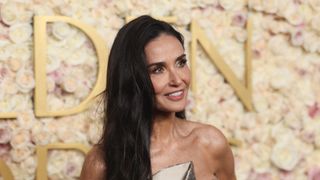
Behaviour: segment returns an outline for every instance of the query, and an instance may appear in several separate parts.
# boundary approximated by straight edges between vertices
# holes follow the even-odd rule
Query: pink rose
[[[315,167],[311,168],[308,172],[308,180],[320,180],[320,167]]]
[[[243,27],[245,26],[247,20],[247,16],[244,12],[240,12],[236,14],[235,14],[232,19],[232,25]]]
[[[299,46],[303,45],[304,39],[302,30],[296,30],[292,32],[291,33],[291,43],[295,46]]]
[[[312,118],[317,117],[315,116],[320,115],[320,108],[317,102],[316,102],[311,106],[309,107],[308,112],[309,116]]]
[[[9,142],[11,138],[12,134],[11,136],[11,132],[8,127],[8,126],[0,124],[0,144],[5,144]]]
[[[10,151],[11,147],[9,143],[5,144],[0,144],[0,158],[1,156],[6,154]]]

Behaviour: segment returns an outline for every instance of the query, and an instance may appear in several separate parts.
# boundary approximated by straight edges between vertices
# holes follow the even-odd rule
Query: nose
[[[170,70],[169,85],[174,86],[180,86],[182,84],[182,80],[178,72],[174,70],[172,70],[171,72]]]

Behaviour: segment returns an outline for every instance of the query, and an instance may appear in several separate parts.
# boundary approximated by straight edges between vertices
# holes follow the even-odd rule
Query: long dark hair
[[[145,15],[139,17],[125,25],[120,29],[114,41],[109,57],[107,73],[107,88],[105,92],[105,107],[104,130],[103,135],[100,141],[100,145],[103,151],[106,168],[106,180],[143,180],[152,179],[150,156],[149,152],[150,146],[150,139],[152,128],[153,111],[155,106],[154,93],[153,87],[147,69],[147,65],[144,50],[146,44],[163,33],[171,35],[177,38],[183,46],[183,36],[167,23]],[[185,119],[185,111],[176,113],[177,117]]]

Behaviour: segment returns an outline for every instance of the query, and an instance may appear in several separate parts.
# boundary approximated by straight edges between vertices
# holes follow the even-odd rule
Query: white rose
[[[15,131],[14,131],[12,135],[12,137],[10,141],[11,146],[15,149],[18,148],[24,148],[29,144],[31,143],[30,132],[27,130],[23,129],[19,129]]]
[[[302,123],[301,121],[297,116],[295,113],[291,112],[290,112],[284,116],[284,123],[289,127],[296,130],[301,130],[303,126],[302,127]]]
[[[298,8],[297,5],[293,4],[288,4],[286,8],[283,13],[284,16],[290,24],[295,25],[300,25],[304,22],[304,18],[302,14],[301,9]]]
[[[17,84],[14,82],[14,78],[13,80],[10,76],[10,78],[8,78],[4,81],[2,83],[2,90],[5,94],[10,95],[14,95],[19,91],[18,88]]]
[[[11,43],[9,40],[8,33],[8,27],[5,26],[0,24],[0,47],[3,47]]]
[[[271,167],[270,160],[270,156],[271,150],[269,145],[259,144],[255,144],[251,147],[252,151],[252,152],[250,160],[251,166],[254,168],[255,172],[261,173],[265,173],[269,171]]]
[[[79,86],[79,80],[74,76],[66,76],[65,78],[64,76],[62,83],[62,87],[66,92],[71,93],[76,91]]]
[[[10,3],[6,3],[1,6],[1,18],[4,23],[8,25],[12,25],[16,23],[18,21],[19,13],[20,11],[18,6],[16,5],[18,4]]]
[[[114,1],[115,4],[114,4],[118,14],[122,15],[120,16],[125,16],[127,13],[129,9],[133,9],[133,5],[132,5],[131,1],[127,0],[123,0],[121,1]]]
[[[71,131],[66,127],[62,127],[58,129],[57,134],[58,137],[62,142],[67,143],[77,142],[84,143],[88,142],[87,137],[85,134],[78,131]]]
[[[37,122],[35,117],[32,111],[31,110],[27,111],[26,110],[22,112],[19,112],[17,116],[17,121],[19,126],[25,128],[23,129],[28,129],[28,130],[33,128],[34,124]]]
[[[71,154],[68,152],[60,152],[56,150],[52,150],[50,154],[49,153],[48,162],[48,168],[47,166],[48,171],[48,175],[50,178],[51,179],[66,179],[63,175],[62,173],[64,169],[66,162],[67,159],[69,159],[68,154]]]
[[[98,128],[100,127],[96,124],[91,123],[90,125],[89,123],[89,129],[87,133],[89,141],[94,144],[98,142],[100,138],[102,132],[101,128]]]
[[[81,68],[83,70],[83,74],[89,77],[96,77],[97,71],[98,71],[97,67],[98,68],[96,63],[92,64],[86,64],[88,63],[84,64],[83,64]],[[86,60],[85,62],[87,62]]]
[[[12,111],[14,108],[15,107],[10,105],[12,104],[9,104],[7,99],[3,100],[1,100],[0,103],[1,108],[0,112],[12,112]]]
[[[310,80],[305,80],[303,81],[299,81],[294,84],[295,85],[293,89],[292,89],[293,91],[294,97],[299,99],[300,100],[300,104],[303,103],[304,105],[308,105],[308,106],[313,104],[314,102],[315,97],[315,93],[312,89],[312,82],[311,84]]]
[[[33,105],[32,104],[30,97],[30,95],[28,94],[18,94],[14,95],[14,96],[10,98],[10,102],[9,103],[13,106],[15,111],[25,111],[27,109],[31,109]]]
[[[41,16],[51,16],[55,15],[54,10],[52,9],[53,8],[46,5],[34,4],[30,7],[34,8],[32,10],[34,13],[34,15]]]
[[[262,5],[263,11],[267,12],[268,13],[276,13],[278,9],[277,10],[278,4],[278,0],[267,0],[269,1],[262,0]]]
[[[13,44],[9,47],[10,49],[11,50],[7,50],[11,52],[11,58],[16,59],[18,59],[24,62],[26,61],[30,62],[30,59],[32,55],[32,52],[31,45],[26,43],[21,43],[23,44]]]
[[[84,33],[80,32],[78,32],[76,33],[72,36],[69,38],[68,39],[65,46],[68,48],[73,49],[73,50],[76,49],[80,48],[85,43],[87,39],[87,37]]]
[[[57,138],[56,138],[53,133],[55,132],[51,132],[46,128],[48,127],[44,127],[41,123],[39,123],[34,126],[33,127],[31,131],[31,138],[34,143],[38,145],[46,145],[51,143],[57,141]]]
[[[317,12],[319,12],[320,10],[320,1],[318,0],[308,0],[311,7]]]
[[[52,93],[53,93],[56,87],[56,84],[54,78],[51,76],[47,76],[47,92]]]
[[[318,15],[313,16],[311,23],[311,27],[315,30],[319,32],[317,33],[320,33],[320,13],[316,14]]]
[[[22,180],[20,179],[27,180],[31,180],[35,179],[34,174],[29,174],[26,170],[21,167],[20,163],[10,163],[9,167],[10,167],[11,172],[12,172],[15,179],[17,179]]]
[[[60,69],[61,63],[61,59],[57,57],[52,55],[48,55],[47,59],[46,68],[46,72],[49,73],[56,71],[59,67]]]
[[[299,7],[305,21],[304,25],[305,23],[305,25],[310,23],[314,15],[314,13],[311,7],[306,4],[300,4],[300,6]]]
[[[290,141],[290,139],[285,139],[288,141],[278,141],[275,145],[272,150],[271,157],[271,161],[279,168],[283,170],[290,171],[292,171],[296,166],[299,162],[301,158],[301,155],[295,147],[292,147],[292,145]]]
[[[36,171],[37,165],[37,164],[36,160],[34,156],[31,156],[25,159],[25,160],[21,162],[21,168],[22,168],[27,171],[30,175],[34,175]]]
[[[16,81],[16,82],[18,86],[20,91],[24,93],[27,93],[31,91],[35,86],[35,81],[33,76],[33,72],[30,70],[20,70],[17,72]]]
[[[73,66],[82,64],[88,59],[89,59],[88,55],[86,51],[86,49],[82,48],[78,50],[77,50],[66,59],[63,61],[67,63],[66,64]]]
[[[86,82],[79,82],[78,84],[78,88],[73,92],[76,94],[74,94],[76,98],[81,99],[82,99],[88,96],[91,90],[91,88],[90,88],[84,84]]]
[[[245,29],[239,28],[235,28],[235,30],[234,34],[235,38],[238,42],[243,43],[247,40],[247,31]]]
[[[306,51],[313,53],[317,51],[319,47],[320,43],[319,41],[319,37],[313,32],[311,32],[305,31],[304,36],[304,42],[303,46]]]
[[[279,36],[275,36],[271,38],[270,39],[268,43],[268,47],[271,51],[273,54],[278,55],[283,55],[287,53],[288,49],[290,49],[289,44],[287,40],[284,36],[278,35]]]
[[[287,136],[294,136],[293,132],[287,127],[282,123],[277,123],[279,124],[276,124],[272,127],[271,132],[271,136],[273,139],[277,139],[281,138],[281,140],[287,140],[283,138],[287,138]],[[280,140],[279,141],[280,143]]]
[[[317,131],[315,133],[315,141],[314,139],[315,143],[315,145],[319,150],[320,146],[320,133],[317,128]],[[320,121],[320,118],[317,118],[316,121]],[[320,129],[320,126],[318,126],[319,127]]]
[[[258,11],[262,11],[263,9],[262,0],[248,0],[248,3],[249,7],[253,9]]]
[[[60,40],[66,39],[67,38],[71,36],[75,33],[75,31],[69,24],[62,22],[55,22],[54,24],[53,22],[52,28],[52,32],[55,37]]]
[[[244,6],[244,1],[240,0],[219,0],[219,3],[224,9],[225,10],[227,11],[232,10],[232,11],[239,10]]]
[[[125,23],[123,18],[113,15],[115,16],[111,16],[108,20],[108,25],[109,23],[111,28],[112,27],[114,29],[120,29],[124,24]]]
[[[11,71],[16,72],[22,67],[22,63],[18,60],[16,59],[11,59],[8,61],[8,65],[11,70]]]
[[[258,112],[262,112],[266,111],[269,107],[268,101],[267,101],[266,97],[263,96],[265,95],[253,95],[253,104],[255,108]]]
[[[170,11],[172,11],[173,7],[173,3],[167,0],[164,0],[160,1],[155,1],[158,3],[152,3],[151,6],[151,14],[156,17],[167,16],[168,16]]]
[[[9,128],[9,127],[6,122],[0,122],[0,144],[7,144],[10,140],[12,136],[12,133],[10,129]]]
[[[274,69],[274,71],[271,76],[271,80],[270,83],[271,87],[275,89],[275,90],[286,89],[290,88],[294,80],[294,78],[292,72],[291,73],[289,69],[282,67],[284,68],[278,68]]]
[[[75,98],[73,94],[72,95],[70,94],[68,95],[66,95],[62,96],[62,100],[64,103],[64,108],[69,108],[73,107],[77,105],[79,105],[80,101],[80,99]]]
[[[31,39],[32,30],[32,26],[30,24],[26,23],[21,23],[17,24],[10,26],[9,31],[9,36],[12,41],[16,43],[22,43],[30,39]]]
[[[34,151],[34,145],[31,144],[31,143],[27,146],[16,148],[11,149],[10,154],[12,158],[13,161],[19,163],[31,156]]]
[[[53,94],[49,94],[47,98],[48,105],[48,109],[53,110],[55,110],[63,108],[63,101]]]
[[[34,13],[33,15],[33,12],[32,12],[28,10],[24,10],[20,12],[19,17],[18,17],[20,22],[27,23],[32,23]]]
[[[5,46],[0,46],[0,62],[3,61],[7,61],[7,60],[10,56],[11,52],[9,51],[10,49],[8,47],[8,46],[3,45]]]

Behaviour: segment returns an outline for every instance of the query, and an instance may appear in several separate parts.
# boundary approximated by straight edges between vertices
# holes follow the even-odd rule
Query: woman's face
[[[187,62],[183,47],[178,39],[174,36],[165,34],[161,34],[160,36],[154,39],[147,44],[144,49],[148,66],[148,70],[154,88],[155,94],[156,106],[157,110],[165,112],[178,112],[184,110],[187,102],[187,94],[190,81],[190,71],[187,65],[186,60]]]

